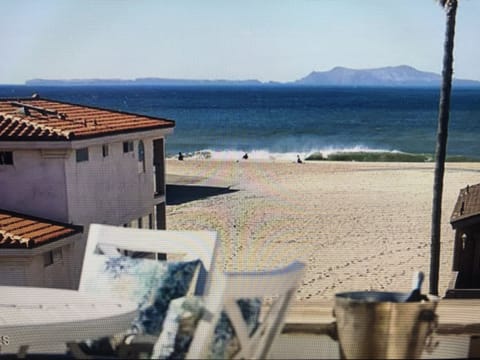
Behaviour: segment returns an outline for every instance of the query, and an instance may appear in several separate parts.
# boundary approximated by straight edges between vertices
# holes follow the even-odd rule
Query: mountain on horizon
[[[35,79],[26,81],[24,85],[33,86],[92,86],[96,85],[113,86],[127,86],[131,85],[138,86],[209,86],[213,85],[220,86],[314,86],[351,87],[435,87],[440,85],[442,78],[439,74],[421,71],[406,65],[366,69],[354,69],[338,66],[328,71],[319,72],[315,71],[300,79],[290,82],[262,82],[258,80],[200,80],[152,78],[139,78],[131,80],[121,79],[84,79],[62,80]],[[480,87],[480,81],[459,79],[453,79],[453,85],[463,87]]]
[[[324,72],[313,72],[305,77],[294,82],[297,85],[324,86],[354,86],[352,87],[363,86],[374,87],[379,86],[424,87],[439,86],[442,79],[441,75],[431,72],[425,72],[406,65],[392,66],[379,68],[365,69],[352,69],[340,66]],[[480,86],[480,81],[458,79],[454,79],[454,84],[460,86]]]

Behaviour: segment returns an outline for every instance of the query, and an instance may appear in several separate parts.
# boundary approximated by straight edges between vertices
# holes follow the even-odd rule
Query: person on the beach
[[[184,161],[184,157],[182,153],[180,152],[179,151],[178,160],[182,161],[183,159]]]
[[[297,153],[297,163],[302,164],[303,162],[300,158],[300,157]]]
[[[247,160],[248,158],[248,153],[246,153],[243,155],[243,159]]]

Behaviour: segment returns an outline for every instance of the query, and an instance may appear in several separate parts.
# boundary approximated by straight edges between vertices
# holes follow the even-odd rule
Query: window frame
[[[46,267],[50,266],[54,264],[54,259],[53,252],[51,249],[50,251],[44,252],[43,255],[43,263],[44,267]]]
[[[151,214],[148,214],[148,221],[149,227],[147,228],[151,229],[154,229],[154,222],[153,213],[149,213]]]
[[[62,247],[57,247],[59,248],[52,249],[52,254],[54,263],[62,262],[63,260],[63,251]]]
[[[144,143],[141,139],[138,143],[137,155],[138,159],[137,159],[139,164],[138,168],[138,172],[140,173],[144,173],[146,172],[145,155],[145,148]]]
[[[14,151],[0,151],[0,165],[14,165],[13,152]]]
[[[102,147],[102,157],[104,158],[109,156],[109,145],[107,144],[103,144]]]
[[[58,247],[51,250],[47,251],[43,253],[43,263],[44,267],[47,267],[63,262],[64,255],[63,251],[63,247]]]
[[[134,151],[134,142],[132,141],[124,141],[123,144],[123,152],[124,154],[129,153]]]
[[[85,148],[76,149],[76,161],[77,163],[89,161],[89,148],[87,147],[83,147]]]

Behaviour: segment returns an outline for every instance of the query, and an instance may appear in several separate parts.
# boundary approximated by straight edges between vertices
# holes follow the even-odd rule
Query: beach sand
[[[423,291],[427,293],[430,261],[430,234],[434,163],[307,162],[303,164],[292,162],[241,160],[243,161],[191,160],[180,161],[167,159],[167,228],[171,230],[217,230],[222,243],[223,259],[219,261],[226,271],[259,270],[283,266],[297,259],[307,263],[306,274],[297,294],[297,301],[309,301],[320,299],[331,299],[336,292],[359,290],[409,291],[414,270],[423,270],[426,276]],[[467,185],[480,182],[480,163],[447,163],[446,168],[443,201],[440,282],[439,287],[440,295],[444,296],[451,274],[454,234],[449,221],[459,190]]]

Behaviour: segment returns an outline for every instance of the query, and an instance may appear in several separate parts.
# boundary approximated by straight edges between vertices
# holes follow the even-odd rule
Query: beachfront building
[[[166,228],[165,213],[165,168],[164,157],[166,136],[172,133],[175,123],[170,120],[44,99],[35,95],[31,98],[15,99],[0,99],[0,208],[20,214],[39,217],[51,221],[82,226],[84,230],[81,241],[75,245],[73,260],[77,280],[83,255],[83,248],[89,224],[93,223],[162,229]]]
[[[70,288],[74,289],[77,285],[76,277],[79,269],[75,269],[73,261],[77,244],[81,244],[83,227],[56,222],[0,209],[0,275],[0,285]]]
[[[451,224],[455,232],[455,236],[453,260],[453,275],[450,287],[447,291],[447,297],[476,297],[480,298],[480,183],[461,189],[451,217]]]

